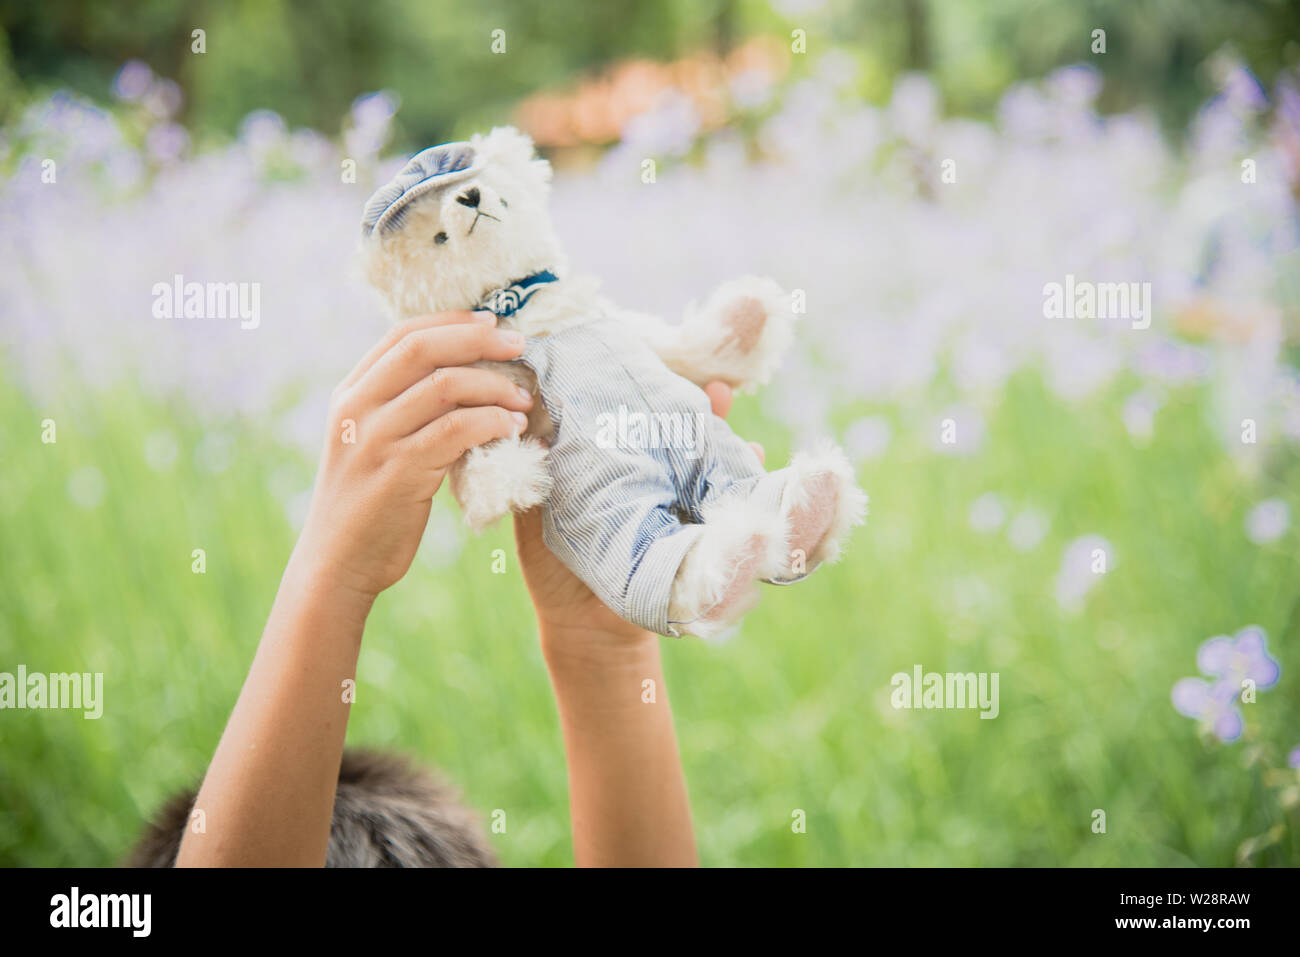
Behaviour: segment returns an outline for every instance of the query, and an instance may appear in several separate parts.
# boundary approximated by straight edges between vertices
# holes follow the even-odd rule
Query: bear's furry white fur
[[[795,318],[788,295],[770,278],[744,277],[721,285],[702,306],[690,305],[681,325],[672,325],[655,316],[619,309],[599,296],[593,279],[568,276],[564,253],[552,229],[546,205],[552,171],[548,162],[536,157],[531,139],[511,127],[501,127],[470,141],[476,158],[474,172],[411,202],[398,229],[366,237],[362,249],[364,273],[383,298],[394,319],[454,309],[472,309],[491,292],[547,269],[560,278],[537,290],[524,307],[500,323],[531,337],[551,335],[598,315],[623,319],[630,335],[640,336],[673,372],[701,386],[715,380],[748,392],[769,381],[793,339]],[[841,450],[827,444],[793,457],[779,509],[763,508],[747,500],[726,500],[704,509],[702,532],[681,563],[672,584],[668,614],[694,634],[707,638],[730,631],[757,600],[757,582],[795,580],[822,562],[835,562],[852,527],[862,522],[867,503]],[[524,434],[472,449],[449,471],[450,485],[469,526],[478,531],[509,513],[528,510],[544,503],[551,488],[544,443],[553,431],[543,403],[537,401]],[[531,370],[519,363],[479,363],[501,373],[536,394],[537,385]]]

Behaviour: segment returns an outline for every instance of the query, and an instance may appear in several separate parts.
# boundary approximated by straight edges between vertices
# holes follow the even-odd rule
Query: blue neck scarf
[[[549,270],[543,270],[487,294],[475,308],[491,311],[500,318],[508,318],[520,310],[541,286],[557,281],[558,277]]]

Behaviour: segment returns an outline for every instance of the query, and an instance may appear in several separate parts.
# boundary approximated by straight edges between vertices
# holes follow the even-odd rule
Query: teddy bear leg
[[[868,498],[857,485],[851,466],[840,449],[828,442],[812,450],[797,453],[788,468],[788,477],[782,494],[780,511],[787,548],[777,559],[763,568],[760,578],[777,584],[797,581],[822,562],[834,562],[839,556],[842,544],[851,529],[863,521]]]
[[[448,472],[452,491],[462,510],[466,525],[475,531],[480,531],[510,512],[523,512],[541,504],[549,493],[552,481],[545,465],[546,450],[535,438],[525,436],[499,439],[471,449]]]
[[[743,498],[729,498],[704,508],[701,534],[686,555],[675,576],[670,594],[669,617],[672,622],[682,624],[682,630],[702,638],[716,637],[731,629],[758,600],[758,584],[762,570],[781,560],[786,550],[783,522],[780,515]]]

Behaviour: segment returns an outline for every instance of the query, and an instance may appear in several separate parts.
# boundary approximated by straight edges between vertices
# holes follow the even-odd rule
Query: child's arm
[[[694,866],[697,861],[688,797],[659,656],[659,637],[624,621],[603,605],[575,575],[552,555],[543,542],[540,511],[515,516],[517,544],[525,580],[536,609],[542,648],[557,701],[567,757],[575,860],[579,866]],[[716,382],[707,388],[715,413],[724,416],[731,403],[730,389]]]
[[[558,705],[567,760],[575,860],[579,866],[692,866],[697,863],[688,799],[659,658],[658,636],[623,621],[606,608],[572,572],[550,553],[542,539],[540,511],[515,516],[517,543],[525,579],[536,607],[541,645]]]
[[[479,359],[516,359],[524,343],[492,328],[495,317],[461,312],[419,317],[394,328],[358,365],[335,392],[327,436],[306,525],[290,559],[252,666],[198,795],[195,808],[203,812],[204,830],[188,827],[177,858],[178,866],[323,866],[349,710],[344,682],[353,679],[366,617],[377,594],[406,574],[427,524],[432,498],[449,466],[470,447],[523,430],[515,415],[532,404],[504,377],[482,369],[456,368]]]

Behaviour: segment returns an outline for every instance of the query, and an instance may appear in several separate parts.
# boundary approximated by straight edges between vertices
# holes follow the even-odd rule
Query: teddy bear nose
[[[480,191],[476,186],[461,195],[457,196],[456,201],[462,205],[473,208],[477,208],[480,202]]]

